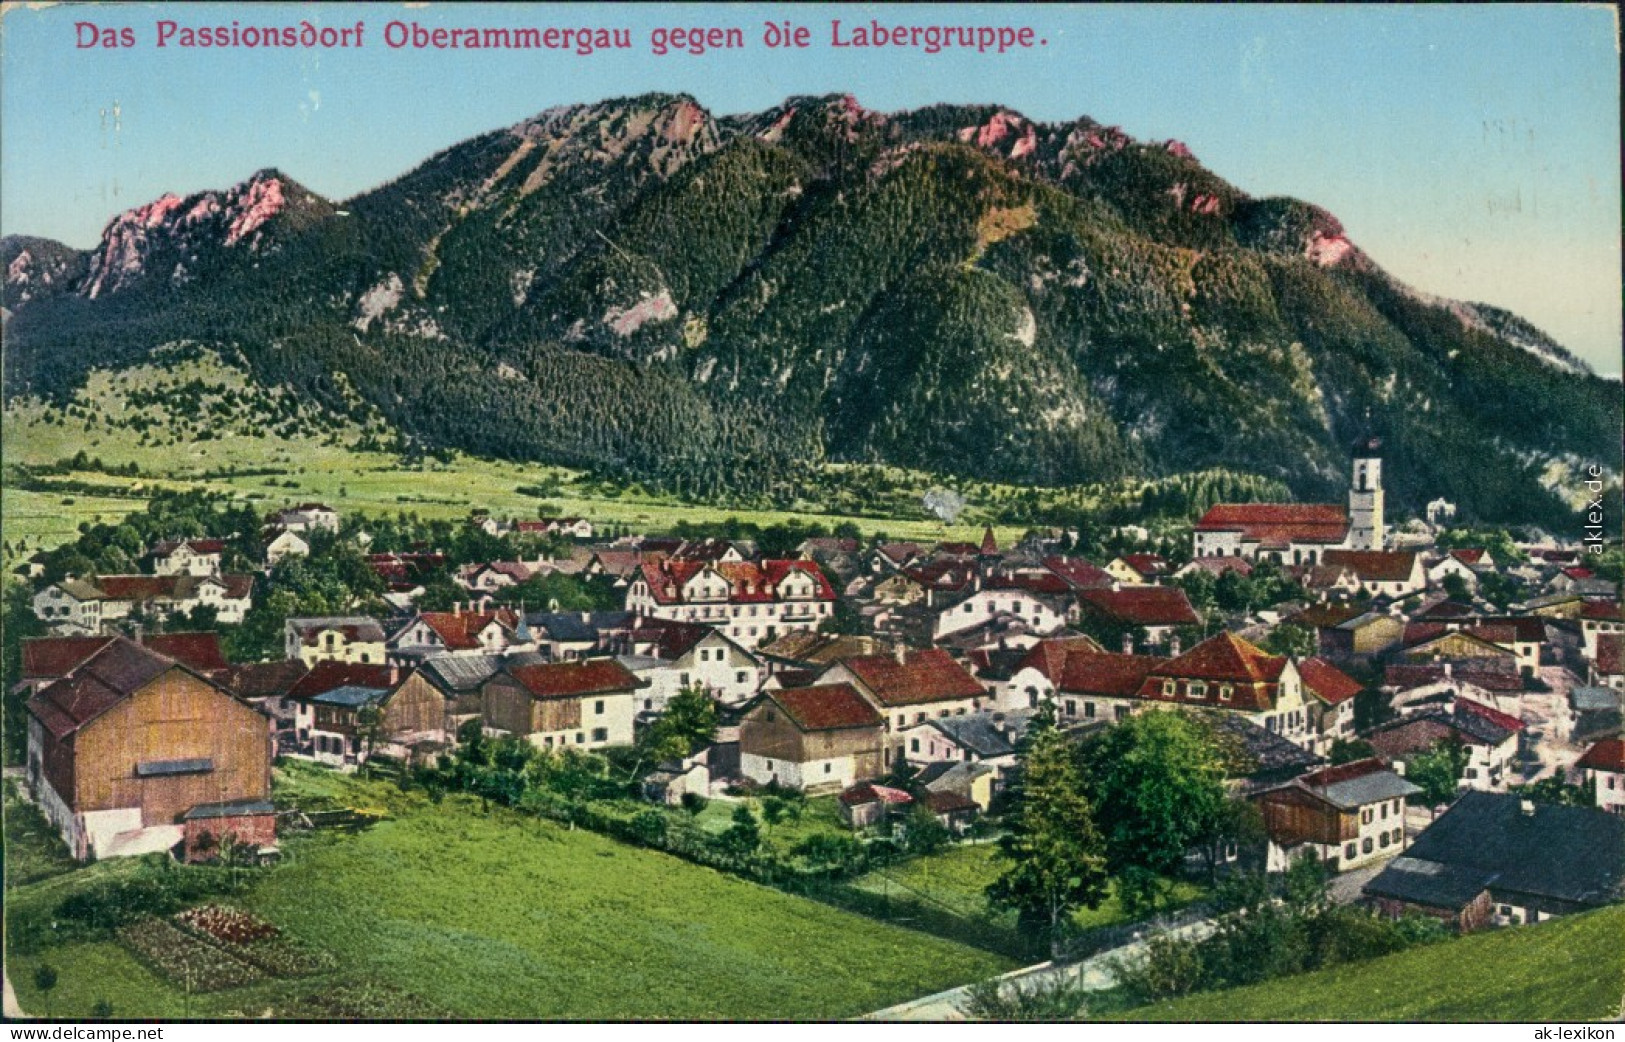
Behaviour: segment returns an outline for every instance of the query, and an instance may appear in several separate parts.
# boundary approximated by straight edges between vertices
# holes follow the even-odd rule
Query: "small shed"
[[[245,799],[195,805],[183,815],[185,861],[192,863],[209,860],[217,856],[221,843],[229,837],[236,845],[255,851],[256,855],[276,848],[276,810],[270,800]]]
[[[868,782],[855,785],[840,793],[838,800],[842,817],[850,827],[857,828],[868,827],[879,823],[890,810],[908,808],[913,802],[913,797],[905,791]]]

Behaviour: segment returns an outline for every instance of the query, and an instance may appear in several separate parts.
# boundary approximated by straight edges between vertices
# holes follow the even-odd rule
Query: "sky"
[[[270,166],[337,201],[399,176],[435,152],[477,133],[513,124],[548,107],[653,91],[689,93],[715,114],[762,110],[796,94],[852,93],[866,107],[890,112],[942,102],[1001,103],[1039,121],[1093,118],[1143,140],[1180,139],[1210,169],[1253,196],[1290,195],[1330,209],[1357,244],[1394,275],[1426,293],[1505,306],[1529,319],[1607,375],[1621,373],[1620,63],[1614,9],[1595,5],[1219,6],[555,5],[295,4],[8,5],[0,22],[0,233],[42,235],[87,249],[113,215],[162,195],[226,187]],[[630,30],[633,48],[583,55],[561,50],[478,51],[388,46],[389,23],[424,27],[597,27]],[[1030,27],[1034,44],[1005,51],[833,47],[832,20],[846,42],[866,24]],[[205,48],[178,46],[180,28],[299,26],[365,27],[360,48]],[[694,27],[741,28],[743,48],[653,54],[655,30]],[[808,47],[769,48],[762,37],[769,21],[808,28]],[[99,46],[125,28],[132,46]],[[176,26],[162,48],[158,27]]]

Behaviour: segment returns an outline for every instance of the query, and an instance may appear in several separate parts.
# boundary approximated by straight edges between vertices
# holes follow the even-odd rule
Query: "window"
[[[1129,707],[1125,706],[1116,706],[1114,709],[1114,720],[1121,721],[1127,718],[1129,714]]]
[[[1075,716],[1077,713],[1076,702],[1073,700],[1067,700],[1065,704],[1065,711],[1068,716]]]
[[[605,702],[602,700],[596,700],[594,704],[594,711],[595,715],[602,715],[605,710]]]
[[[826,762],[824,765],[824,773],[828,774],[832,773],[832,765]]]
[[[767,709],[764,714],[766,722],[774,722],[777,720],[775,711],[771,709]]]
[[[1094,719],[1096,712],[1096,705],[1092,701],[1084,702],[1084,716],[1088,719]]]
[[[577,732],[575,736],[575,740],[576,744],[584,744],[585,739],[583,732]]]
[[[1172,680],[1164,680],[1162,684],[1162,694],[1166,697],[1173,697],[1176,692],[1176,682]]]
[[[645,711],[652,711],[652,699],[645,699],[643,704]]]
[[[1476,779],[1478,775],[1477,769],[1472,767],[1467,767],[1464,771],[1464,778],[1469,779]]]
[[[1385,848],[1389,845],[1390,841],[1389,833],[1384,832],[1379,835],[1379,843],[1380,847]]]
[[[605,728],[597,728],[592,730],[592,740],[595,742],[608,742],[608,730]]]
[[[1389,807],[1385,802],[1381,807],[1381,818],[1385,820],[1387,819],[1389,812]]]
[[[1362,852],[1368,854],[1373,851],[1373,839],[1367,836],[1362,842]]]
[[[913,752],[918,753],[920,749],[919,739],[913,737],[910,741],[910,751]]]
[[[1233,694],[1233,686],[1229,684],[1220,685],[1219,692],[1219,697],[1221,701],[1231,701]]]
[[[747,682],[747,671],[737,671],[735,675],[736,677],[736,683],[742,684]]]
[[[1192,681],[1189,686],[1189,693],[1191,697],[1200,698],[1206,697],[1207,686],[1205,682],[1201,681]]]
[[[1357,855],[1357,845],[1353,842],[1349,842],[1345,847],[1344,855],[1346,859],[1354,859]]]
[[[924,723],[927,719],[927,714],[922,712],[916,714],[916,723]]]
[[[1371,807],[1367,807],[1362,810],[1361,815],[1362,824],[1368,824],[1372,822],[1373,818],[1373,811]]]
[[[686,672],[680,673],[680,685],[684,687],[689,686],[690,680],[690,674]]]

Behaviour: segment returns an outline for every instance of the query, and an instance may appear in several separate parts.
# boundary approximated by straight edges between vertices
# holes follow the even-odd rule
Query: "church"
[[[1382,485],[1381,440],[1375,437],[1358,440],[1351,449],[1353,467],[1347,504],[1216,504],[1205,513],[1193,531],[1195,557],[1237,556],[1251,560],[1270,560],[1289,565],[1317,565],[1326,550],[1382,550],[1385,546],[1384,495]]]

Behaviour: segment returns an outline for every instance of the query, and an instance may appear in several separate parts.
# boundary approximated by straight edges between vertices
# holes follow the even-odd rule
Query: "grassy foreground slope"
[[[1138,1009],[1125,1019],[1144,1021],[1216,1022],[1281,1021],[1455,1022],[1459,1021],[1578,1022],[1619,1017],[1625,977],[1625,905],[1541,924],[1478,934],[1369,961],[1222,992],[1204,994]]]
[[[108,998],[122,1017],[257,1014],[293,1008],[298,994],[361,979],[406,993],[459,1019],[832,1019],[849,1017],[1006,971],[1013,965],[999,956],[797,898],[663,855],[497,808],[485,815],[478,800],[452,797],[437,805],[388,787],[299,769],[279,773],[279,792],[332,797],[341,804],[386,810],[392,817],[358,835],[322,834],[286,844],[287,858],[246,894],[232,899],[338,958],[337,973],[187,998],[141,967],[114,942],[54,947],[40,955],[7,960],[24,1009],[44,1012],[47,1001],[32,986],[33,965],[48,960],[61,974],[49,1003],[57,1015],[85,1015],[98,998]],[[7,902],[61,899],[81,871],[98,875],[119,867],[108,862],[9,892]]]

